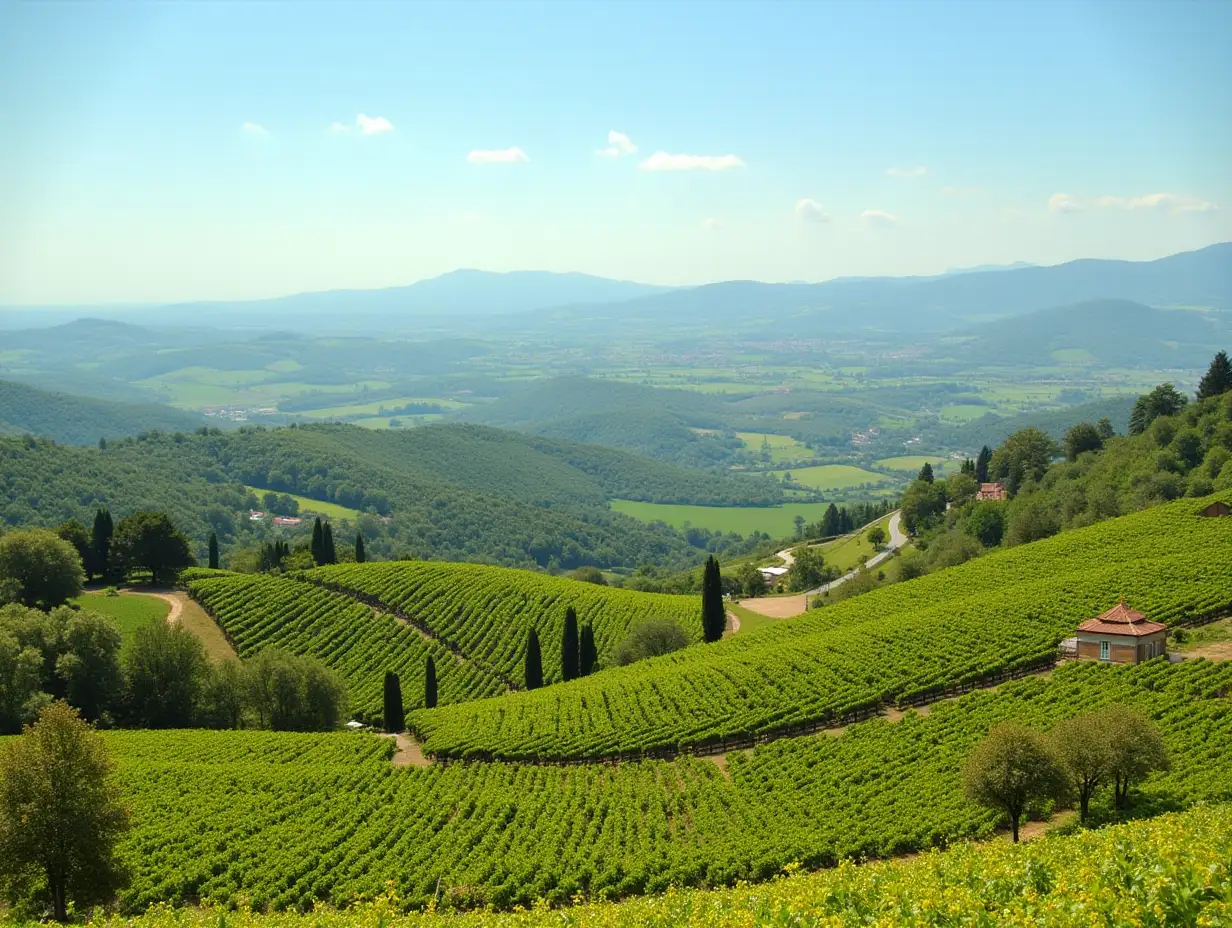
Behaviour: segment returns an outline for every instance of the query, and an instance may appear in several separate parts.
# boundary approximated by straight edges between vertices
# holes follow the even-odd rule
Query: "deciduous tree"
[[[1079,801],[1081,821],[1086,822],[1090,801],[1097,788],[1111,776],[1112,752],[1101,712],[1086,713],[1063,721],[1052,730],[1051,737],[1053,746],[1068,775],[1069,780]]]
[[[1076,424],[1067,430],[1065,434],[1063,444],[1066,461],[1074,462],[1082,453],[1102,450],[1104,441],[1098,426],[1086,422]]]
[[[1062,765],[1049,745],[1038,733],[1014,723],[1003,723],[993,728],[971,753],[962,772],[964,792],[974,802],[1004,812],[1010,822],[1012,840],[1017,843],[1021,818],[1031,800],[1063,797],[1068,785]]]
[[[1101,723],[1106,732],[1110,751],[1110,770],[1114,784],[1116,808],[1123,809],[1127,806],[1131,786],[1151,772],[1169,770],[1170,763],[1167,750],[1156,726],[1142,713],[1124,706],[1113,706],[1101,712]]]
[[[60,702],[43,709],[36,724],[0,749],[0,869],[6,885],[16,892],[44,883],[55,920],[68,922],[70,901],[82,907],[107,902],[124,880],[124,872],[114,851],[117,840],[128,826],[128,817],[111,777],[112,768],[104,741],[67,704]]]
[[[669,619],[652,617],[639,620],[629,627],[614,654],[614,663],[623,666],[651,657],[658,656],[688,647],[689,639],[683,628]]]
[[[869,543],[875,550],[879,550],[886,542],[886,531],[879,523],[868,530],[866,537]]]
[[[138,626],[123,656],[123,665],[128,689],[127,700],[132,720],[144,728],[183,728],[192,726],[207,672],[206,654],[201,641],[181,626],[159,621]]]
[[[167,514],[159,511],[143,511],[124,517],[117,526],[112,547],[112,557],[124,571],[144,568],[150,571],[155,585],[168,581],[172,572],[195,564],[188,538],[178,530]]]
[[[81,560],[73,546],[52,532],[40,529],[19,531],[0,536],[0,583],[7,583],[19,601],[27,606],[51,609],[80,594],[85,577]]]

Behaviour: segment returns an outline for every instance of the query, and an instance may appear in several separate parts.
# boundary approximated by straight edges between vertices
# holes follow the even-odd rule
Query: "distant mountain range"
[[[779,326],[799,338],[863,332],[907,333],[952,331],[974,323],[1095,300],[1126,300],[1157,307],[1187,306],[1232,311],[1232,243],[1225,243],[1145,262],[1087,259],[1051,266],[976,267],[929,277],[842,278],[814,284],[729,281],[688,288],[670,288],[583,275],[530,271],[503,273],[462,270],[403,287],[307,293],[260,301],[177,304],[154,308],[102,309],[89,314],[160,325],[198,324],[359,333],[445,332],[476,337],[490,332],[593,331],[614,325],[639,330],[689,329],[701,324],[740,328]],[[67,310],[50,309],[0,313],[0,329],[66,321]],[[70,319],[84,314],[76,307]]]

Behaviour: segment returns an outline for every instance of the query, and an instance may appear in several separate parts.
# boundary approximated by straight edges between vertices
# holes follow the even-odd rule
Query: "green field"
[[[774,538],[786,538],[795,535],[794,518],[799,515],[809,522],[817,521],[824,513],[829,503],[802,503],[768,507],[714,507],[678,504],[661,504],[622,500],[611,500],[611,507],[614,511],[626,514],[645,522],[661,521],[680,529],[687,524],[695,527],[747,535],[751,532],[764,532]]]
[[[168,603],[154,596],[131,594],[115,596],[106,596],[96,592],[88,592],[71,601],[83,609],[103,614],[113,619],[119,628],[123,637],[127,641],[138,627],[152,621],[162,621],[170,611]]]
[[[312,513],[338,520],[347,519],[354,520],[363,514],[358,510],[330,502],[326,502],[292,494],[278,494],[289,496],[299,504],[299,511],[301,515]],[[256,494],[259,502],[268,490],[250,486],[245,487]]]
[[[862,556],[871,558],[876,552],[866,538],[871,525],[858,533],[820,546],[826,564],[834,567],[845,573],[858,567]],[[888,541],[890,515],[876,522],[885,531]]]
[[[410,404],[433,404],[449,410],[463,408],[466,404],[454,400],[437,397],[414,397],[404,396],[378,400],[362,404],[355,404],[326,407],[303,411],[296,414],[309,418],[318,419],[341,418],[356,416],[377,416],[382,407],[389,409]]]
[[[784,463],[797,460],[807,460],[813,457],[813,451],[802,443],[788,436],[773,434],[738,432],[737,437],[741,439],[749,451],[759,454],[768,444],[770,455],[770,460],[774,463]]]
[[[889,477],[851,465],[837,464],[828,464],[773,472],[775,476],[781,478],[789,472],[793,480],[800,485],[819,490],[841,490],[863,485],[891,482]]]
[[[910,455],[885,458],[873,462],[877,466],[894,470],[900,470],[910,472],[918,472],[926,462],[931,465],[935,471],[949,465],[949,459],[941,457],[920,455]]]

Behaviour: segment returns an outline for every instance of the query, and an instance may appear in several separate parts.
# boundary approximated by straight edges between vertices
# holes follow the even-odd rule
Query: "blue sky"
[[[572,270],[673,285],[723,279],[816,280],[845,275],[936,273],[951,267],[1024,260],[1049,264],[1080,257],[1150,258],[1232,237],[1232,3],[1001,2],[989,3],[492,3],[0,3],[0,304],[26,304],[262,297],[307,290],[398,285],[458,268]]]

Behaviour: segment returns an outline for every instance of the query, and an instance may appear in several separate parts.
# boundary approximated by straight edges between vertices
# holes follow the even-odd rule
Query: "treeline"
[[[263,542],[297,539],[296,531],[248,520],[247,510],[260,503],[245,485],[348,505],[362,512],[345,530],[363,532],[371,559],[431,558],[566,570],[582,566],[631,567],[651,562],[682,570],[712,553],[733,554],[748,550],[747,540],[715,535],[695,539],[665,525],[647,525],[608,509],[608,494],[637,498],[636,482],[643,478],[685,498],[694,495],[690,487],[719,487],[711,501],[757,501],[759,489],[741,499],[745,487],[758,483],[687,471],[605,449],[570,446],[473,426],[427,427],[410,436],[339,425],[168,434],[153,432],[108,444],[105,449],[67,447],[36,438],[0,439],[0,524],[53,527],[73,518],[87,524],[101,505],[119,516],[146,509],[164,510],[189,537],[193,555],[203,562],[211,533],[225,554]]]
[[[48,705],[61,698],[79,710],[85,718],[104,727],[167,728],[260,728],[295,731],[335,729],[345,720],[346,696],[339,679],[315,660],[266,649],[244,664],[230,659],[210,664],[200,640],[180,626],[154,620],[137,628],[126,644],[113,620],[93,612],[62,606],[49,612],[12,604],[0,608],[0,734],[16,734]]]

